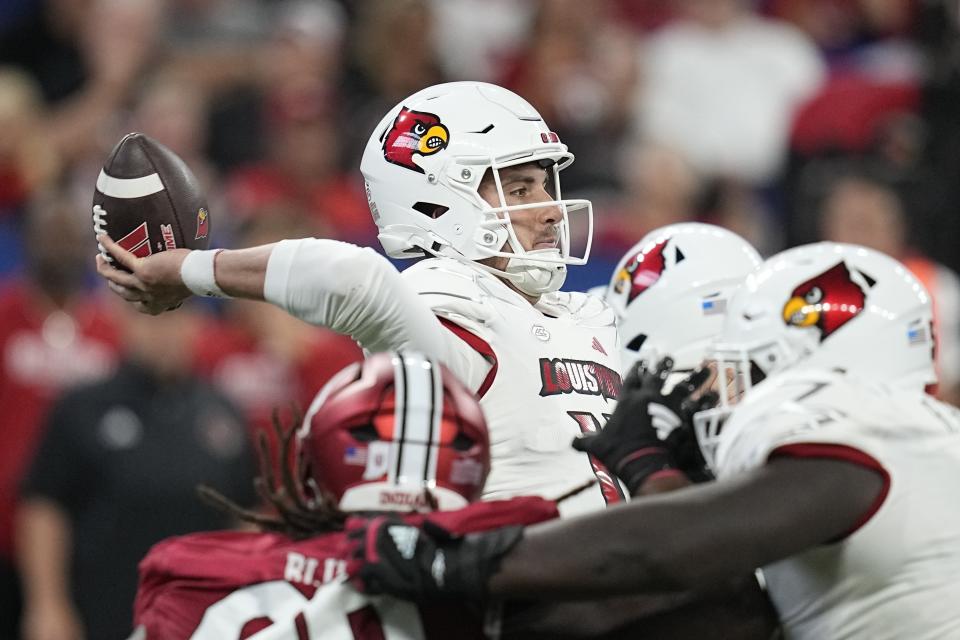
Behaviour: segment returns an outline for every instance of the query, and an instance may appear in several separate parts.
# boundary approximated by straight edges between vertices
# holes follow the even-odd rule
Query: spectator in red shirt
[[[40,423],[50,402],[66,387],[105,376],[113,369],[117,358],[118,338],[114,324],[99,297],[89,295],[82,286],[93,239],[82,209],[60,191],[36,195],[28,207],[24,233],[25,271],[0,285],[0,414],[4,415],[0,428],[0,637],[15,636],[19,614],[18,582],[13,566],[13,518],[18,484],[35,447]]]

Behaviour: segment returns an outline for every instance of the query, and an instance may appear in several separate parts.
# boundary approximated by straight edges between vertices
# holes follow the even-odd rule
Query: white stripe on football
[[[96,183],[97,189],[106,196],[125,199],[138,198],[149,196],[164,190],[163,184],[158,174],[154,173],[146,176],[128,179],[111,177],[102,168]]]

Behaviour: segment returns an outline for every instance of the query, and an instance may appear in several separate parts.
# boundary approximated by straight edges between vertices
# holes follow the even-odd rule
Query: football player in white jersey
[[[369,586],[411,597],[427,597],[443,590],[429,579],[411,590],[409,576],[427,576],[423,564],[444,550],[445,571],[438,579],[448,585],[455,574],[473,576],[460,593],[469,596],[601,594],[695,588],[762,566],[787,637],[803,639],[921,639],[960,638],[960,513],[954,489],[960,485],[960,413],[923,392],[933,375],[930,298],[918,281],[895,260],[858,246],[823,243],[786,251],[768,260],[733,296],[715,349],[721,375],[733,369],[732,393],[718,409],[697,417],[719,480],[566,522],[440,542],[424,535],[412,560],[400,558],[376,531],[366,530],[366,540],[382,554],[373,560],[364,545],[357,552],[368,561],[358,577]],[[659,394],[631,386],[629,377],[617,410],[645,419],[646,407]],[[491,546],[493,535],[513,549],[505,554],[470,555],[481,545]],[[604,546],[589,544],[601,531],[606,533]]]
[[[646,492],[660,492],[710,478],[693,435],[692,414],[699,405],[710,405],[710,396],[698,398],[699,402],[684,404],[691,381],[695,387],[698,379],[694,373],[706,360],[710,345],[720,330],[731,294],[762,262],[760,255],[747,241],[729,230],[710,224],[691,222],[664,226],[647,234],[623,255],[602,294],[616,314],[625,371],[639,362],[649,383],[664,389],[664,402],[649,405],[654,431],[637,430],[631,421],[610,423],[603,431],[576,440],[576,448],[591,453],[628,484]],[[669,457],[670,465],[655,460]],[[643,449],[647,456],[633,455]],[[659,468],[651,475],[651,465]],[[710,373],[702,372],[699,380]]]
[[[560,293],[567,266],[588,260],[593,211],[589,201],[561,198],[559,174],[574,158],[528,102],[502,87],[478,82],[457,82],[428,87],[393,107],[371,133],[361,164],[371,210],[385,253],[394,258],[427,257],[402,273],[372,250],[330,240],[298,239],[243,250],[167,251],[139,259],[104,236],[101,243],[129,273],[98,257],[98,269],[116,293],[147,313],[163,313],[193,293],[266,300],[307,321],[354,337],[367,351],[417,350],[441,361],[480,396],[490,429],[493,464],[483,498],[535,494],[553,497],[596,476],[599,486],[564,502],[564,514],[585,512],[624,499],[620,487],[600,464],[568,447],[573,435],[598,429],[612,410],[621,385],[619,351],[613,313],[601,300],[581,293]],[[570,221],[577,216],[587,232],[581,253],[574,252]]]

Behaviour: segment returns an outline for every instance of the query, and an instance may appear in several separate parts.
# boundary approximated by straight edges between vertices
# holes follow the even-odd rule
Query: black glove
[[[709,370],[698,370],[676,385],[668,395],[661,392],[674,362],[666,357],[651,371],[639,365],[630,371],[624,382],[616,409],[601,431],[579,437],[573,441],[573,447],[597,458],[623,481],[631,494],[635,494],[649,477],[655,474],[678,469],[671,451],[669,437],[686,423],[691,423],[689,410],[691,394],[703,384],[709,376]],[[678,437],[671,442],[682,443]],[[692,423],[688,430],[692,436]]]
[[[684,473],[693,483],[700,483],[714,479],[714,475],[710,470],[703,456],[691,422],[686,419],[682,425],[671,432],[664,443],[670,454],[674,465]],[[710,397],[704,397],[703,409],[710,408],[716,404],[716,398],[712,391]],[[691,417],[694,411],[689,414]]]
[[[718,400],[717,394],[709,390],[695,399],[693,395],[710,377],[710,369],[698,369],[676,384],[668,394],[663,393],[664,383],[672,371],[673,362],[669,357],[660,361],[653,372],[641,371],[641,387],[652,395],[648,408],[654,428],[670,454],[672,463],[694,482],[701,482],[713,479],[700,450],[693,425],[693,417],[695,413],[715,406]]]
[[[408,523],[398,516],[390,515],[370,519],[354,518],[347,522],[348,538],[353,545],[352,559],[348,564],[348,572],[354,584],[362,591],[369,594],[387,594],[415,601],[462,598],[481,600],[486,597],[488,580],[498,569],[501,559],[523,536],[523,526],[514,526],[458,537],[431,521],[424,521],[418,526]]]

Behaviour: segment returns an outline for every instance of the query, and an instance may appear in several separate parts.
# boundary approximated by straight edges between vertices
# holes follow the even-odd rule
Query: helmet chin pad
[[[543,294],[559,290],[565,280],[567,273],[566,265],[560,262],[553,264],[547,264],[537,261],[532,261],[520,256],[509,258],[505,271],[507,277],[518,290],[530,296],[539,296]],[[559,257],[559,252],[555,249],[546,249],[526,252],[530,254],[545,254],[554,253]]]
[[[467,506],[468,502],[464,497],[451,489],[440,486],[429,487],[428,483],[388,482],[376,482],[354,486],[347,489],[340,500],[339,505],[344,512],[367,511],[431,512],[435,510],[443,511],[460,509]],[[436,503],[434,508],[427,491]]]

